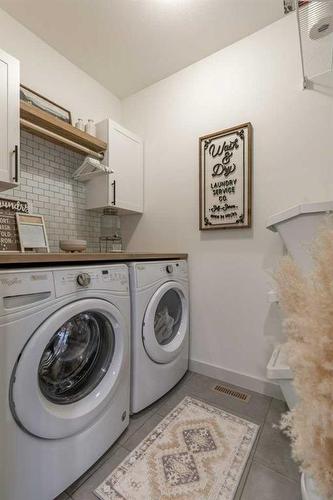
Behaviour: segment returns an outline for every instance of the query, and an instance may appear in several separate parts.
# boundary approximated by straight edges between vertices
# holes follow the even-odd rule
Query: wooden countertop
[[[128,261],[166,260],[177,259],[187,259],[187,253],[160,253],[128,252],[93,253],[65,253],[0,253],[0,268],[10,267],[35,266],[55,265],[78,264],[86,264],[107,262]]]

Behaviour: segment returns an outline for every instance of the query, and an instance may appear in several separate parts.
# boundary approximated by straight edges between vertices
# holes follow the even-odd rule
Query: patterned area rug
[[[226,500],[233,499],[245,465],[258,431],[257,425],[193,398],[185,397],[183,401],[170,413],[164,419],[114,471],[95,491],[98,498],[105,500]]]

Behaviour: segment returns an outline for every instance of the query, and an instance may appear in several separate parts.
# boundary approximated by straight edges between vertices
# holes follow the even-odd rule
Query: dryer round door
[[[146,352],[152,360],[158,363],[169,363],[177,357],[187,341],[188,327],[188,319],[189,315],[188,308],[187,291],[179,282],[166,282],[153,295],[147,307],[144,318],[143,329],[143,341]]]
[[[116,389],[123,370],[129,370],[128,348],[129,344],[129,336],[126,322],[119,310],[113,305],[102,299],[82,299],[62,307],[42,323],[29,339],[18,359],[11,378],[10,391],[10,404],[13,416],[21,428],[34,436],[51,439],[63,438],[79,432],[96,420],[98,416],[110,402]]]

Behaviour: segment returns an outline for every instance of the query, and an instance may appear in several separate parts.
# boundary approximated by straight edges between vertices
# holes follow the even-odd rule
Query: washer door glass
[[[180,296],[174,289],[170,289],[162,296],[156,309],[154,320],[154,330],[157,341],[160,345],[165,345],[170,343],[174,338],[179,330],[182,317],[182,304]]]
[[[39,388],[46,399],[57,404],[69,404],[80,400],[92,391],[99,383],[107,372],[113,357],[115,342],[114,330],[109,319],[100,312],[92,311],[87,311],[74,316],[63,324],[56,332],[50,340],[43,353],[39,364],[38,373]]]

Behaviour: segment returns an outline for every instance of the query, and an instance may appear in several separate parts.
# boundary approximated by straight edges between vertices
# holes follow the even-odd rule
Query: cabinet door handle
[[[115,179],[112,183],[113,191],[113,200],[112,204],[115,205],[116,205],[116,181]]]
[[[18,178],[19,160],[19,156],[18,145],[15,145],[13,152],[14,153],[15,163],[15,171],[13,179],[16,183],[18,182]]]

